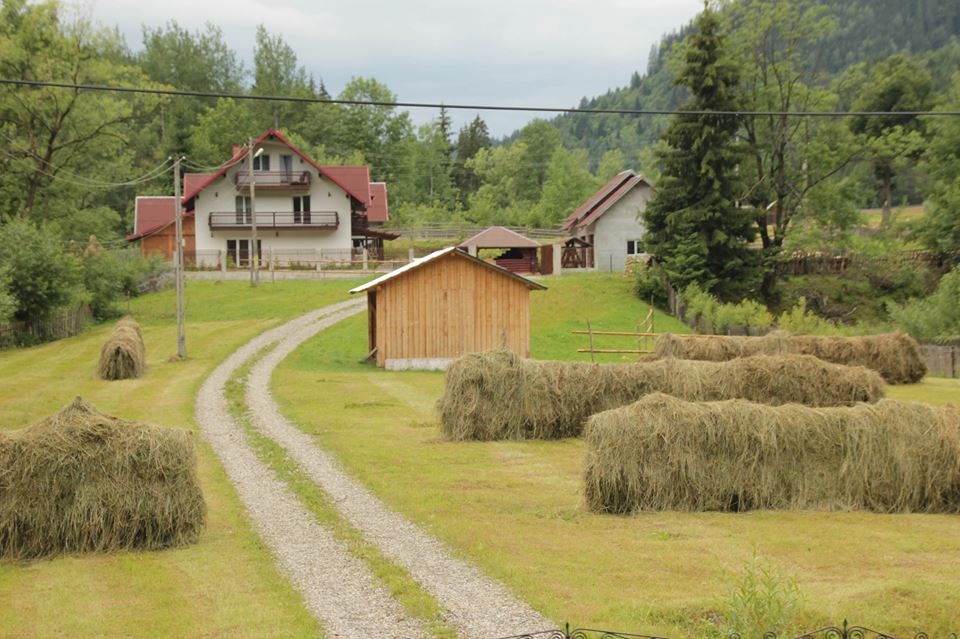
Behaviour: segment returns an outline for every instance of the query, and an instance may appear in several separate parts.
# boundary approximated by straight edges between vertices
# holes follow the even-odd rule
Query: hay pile
[[[927,367],[918,343],[911,337],[901,332],[881,335],[851,337],[794,335],[781,331],[777,331],[761,337],[705,336],[681,336],[662,334],[655,339],[657,356],[699,360],[724,361],[744,356],[797,354],[810,355],[829,362],[852,366],[863,366],[879,372],[889,384],[917,383],[926,373]]]
[[[631,405],[593,415],[584,430],[588,449],[584,461],[584,494],[588,508],[596,512],[625,513],[641,510],[738,511],[752,509],[796,509],[865,510],[881,512],[960,512],[960,409],[889,400],[849,407],[815,408],[796,405],[773,407],[740,400],[694,403],[655,393]]]
[[[205,505],[196,474],[196,459],[192,434],[187,430],[166,428],[110,417],[78,398],[60,412],[24,430],[0,434],[0,558],[32,558],[64,552],[156,549],[196,542],[205,521]]]
[[[862,401],[876,401],[884,395],[884,381],[872,370],[830,364],[809,356],[753,357],[727,362],[714,362],[666,359],[630,364],[594,364],[590,363],[524,360],[507,349],[465,355],[451,364],[447,371],[445,392],[438,403],[442,431],[447,438],[455,440],[481,440],[572,437],[580,435],[585,420],[594,413],[625,405],[653,392],[663,392],[693,401],[741,398],[773,404],[793,402],[822,406],[842,405]]]
[[[145,348],[140,327],[138,323],[129,316],[119,320],[101,350],[97,368],[98,377],[105,380],[113,380],[139,378],[146,368]]]

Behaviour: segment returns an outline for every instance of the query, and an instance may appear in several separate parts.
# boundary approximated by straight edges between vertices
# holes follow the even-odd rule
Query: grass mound
[[[681,336],[662,334],[656,338],[656,354],[661,357],[716,361],[724,361],[746,356],[799,354],[810,355],[829,362],[851,366],[863,366],[879,372],[889,384],[917,383],[928,371],[918,343],[911,337],[902,332],[880,335],[852,337],[793,335],[779,330],[762,337],[714,336]]]
[[[730,511],[757,509],[867,510],[881,512],[960,512],[960,409],[889,400],[849,407],[815,408],[792,404],[774,407],[741,400],[695,403],[656,393],[630,405],[593,415],[585,428],[584,493],[588,508],[595,512],[622,513],[646,510]]]
[[[64,409],[24,430],[0,434],[0,558],[31,558],[67,552],[165,548],[196,542],[205,520],[205,505],[197,477],[193,436],[188,430],[159,427],[110,417],[78,398]]]
[[[691,361],[669,358],[633,364],[596,364],[573,362],[524,360],[505,349],[463,356],[447,369],[445,391],[438,403],[442,431],[447,438],[455,440],[482,440],[572,437],[581,435],[584,421],[592,414],[631,403],[650,393],[663,392],[694,401],[742,398],[773,404],[794,402],[822,406],[844,405],[862,401],[876,401],[884,395],[884,381],[872,370],[830,364],[809,356],[751,357],[728,362]]]
[[[118,321],[109,337],[101,349],[97,369],[97,373],[100,378],[106,380],[113,380],[139,378],[146,368],[145,348],[139,324],[130,317],[125,317]]]

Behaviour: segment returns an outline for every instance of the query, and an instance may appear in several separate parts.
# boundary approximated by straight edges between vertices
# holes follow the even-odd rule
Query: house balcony
[[[294,171],[254,171],[253,177],[254,184],[257,190],[309,190],[311,182],[311,175],[309,171]],[[250,189],[250,176],[249,171],[241,171],[234,174],[235,185],[239,189]]]
[[[339,215],[336,211],[280,212],[256,211],[257,230],[336,230],[339,225]],[[252,225],[252,213],[224,212],[210,212],[209,217],[209,227],[211,231],[218,230],[250,230]]]

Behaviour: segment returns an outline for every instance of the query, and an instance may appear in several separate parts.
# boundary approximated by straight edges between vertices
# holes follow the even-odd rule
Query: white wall
[[[270,155],[270,171],[280,171],[280,154],[293,154],[293,171],[309,170],[311,174],[311,186],[309,190],[256,190],[256,207],[257,212],[280,211],[293,212],[293,197],[310,194],[312,212],[338,212],[339,224],[337,230],[270,230],[258,228],[258,237],[261,241],[263,256],[267,256],[271,248],[277,251],[297,250],[315,255],[304,259],[348,259],[352,247],[351,232],[351,207],[350,198],[343,189],[324,177],[319,176],[318,171],[283,144],[266,141],[260,145],[265,149],[263,155]],[[235,199],[238,195],[248,195],[247,189],[239,190],[235,187],[234,176],[238,171],[247,172],[248,167],[246,158],[202,191],[195,200],[196,232],[196,248],[200,258],[203,251],[226,251],[227,239],[250,239],[250,231],[211,231],[209,224],[209,212],[232,212],[236,210]]]
[[[623,272],[626,266],[628,240],[639,240],[644,237],[645,229],[639,217],[653,193],[651,187],[645,184],[639,184],[623,197],[586,229],[586,235],[594,234],[594,261],[596,270],[606,272]]]

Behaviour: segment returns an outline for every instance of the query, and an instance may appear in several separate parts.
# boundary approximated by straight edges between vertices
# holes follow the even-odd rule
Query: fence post
[[[221,278],[219,279],[224,280],[227,269],[227,257],[223,250],[218,250],[218,259],[220,266]]]
[[[271,277],[271,281],[275,283],[275,262],[274,249],[272,246],[268,248],[269,270]]]
[[[563,243],[554,244],[554,249],[552,254],[553,274],[558,276],[562,274],[562,263]]]
[[[362,252],[363,264],[362,268],[364,272],[368,271],[368,265],[369,253],[367,248],[365,247]]]
[[[413,262],[415,258],[415,253],[414,248],[410,248],[408,253],[410,262]]]

